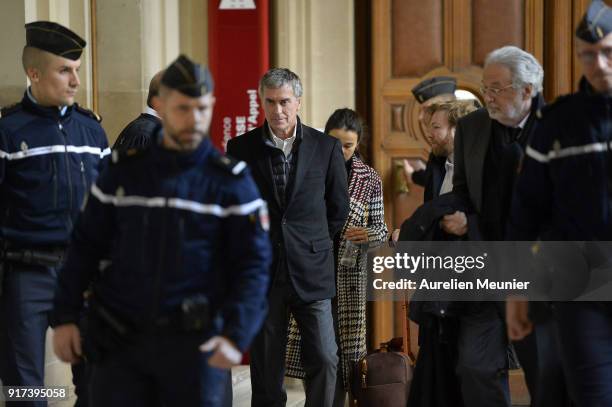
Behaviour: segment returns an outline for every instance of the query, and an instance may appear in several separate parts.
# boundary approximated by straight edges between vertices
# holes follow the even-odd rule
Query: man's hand
[[[71,323],[69,324],[65,324],[58,326],[54,329],[53,342],[53,347],[55,353],[61,361],[72,364],[79,362],[82,353],[80,331],[76,324]]]
[[[440,223],[440,227],[447,233],[452,234],[458,236],[462,236],[466,234],[468,230],[467,223],[467,218],[464,212],[457,211],[452,214],[444,216]]]
[[[412,166],[407,159],[403,159],[403,172],[405,180],[407,184],[412,184],[412,174],[413,174],[415,170]]]
[[[528,301],[522,297],[509,297],[506,301],[506,321],[508,337],[513,341],[521,340],[531,333],[533,326],[532,322],[528,319]]]
[[[405,180],[406,183],[410,185],[413,184],[412,175],[414,172],[420,170],[425,169],[426,166],[419,160],[416,161],[414,166],[413,167],[407,159],[403,159],[403,173]]]
[[[214,336],[199,347],[200,351],[205,352],[213,352],[213,353],[208,360],[208,364],[213,367],[223,369],[228,369],[239,364],[242,359],[242,354],[236,346],[228,338],[221,336]]]
[[[344,238],[358,244],[361,243],[367,243],[369,240],[368,232],[367,228],[359,227],[353,227],[348,229],[345,233]]]
[[[424,162],[419,159],[417,160],[416,160],[413,167],[415,171],[425,170],[426,169],[426,165]]]

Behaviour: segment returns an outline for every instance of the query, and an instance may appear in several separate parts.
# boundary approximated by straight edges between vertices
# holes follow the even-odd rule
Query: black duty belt
[[[162,332],[186,333],[191,332],[204,332],[210,328],[208,318],[191,318],[188,316],[177,313],[163,315],[155,319],[151,327],[152,331],[161,333]]]
[[[8,262],[21,263],[21,264],[51,267],[57,267],[62,263],[65,253],[65,249],[41,250],[28,249],[16,250],[12,250],[8,249],[3,254],[3,259]]]
[[[183,299],[181,307],[171,312],[164,313],[153,321],[153,330],[158,331],[189,332],[202,332],[208,330],[211,324],[211,318],[208,300],[204,295],[197,295]]]

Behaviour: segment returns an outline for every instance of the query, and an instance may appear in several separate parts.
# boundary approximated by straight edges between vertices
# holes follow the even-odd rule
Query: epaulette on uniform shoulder
[[[215,165],[236,176],[242,174],[247,165],[244,161],[240,161],[228,156],[220,155],[213,159],[213,162]]]
[[[128,149],[124,151],[113,150],[111,154],[111,160],[113,164],[117,164],[120,162],[124,162],[133,158],[141,156],[144,150],[140,149],[132,148],[133,149]]]
[[[75,109],[79,112],[97,121],[97,122],[101,122],[102,120],[101,116],[91,110],[82,107],[76,103],[75,104]]]
[[[566,102],[570,100],[571,93],[567,95],[564,95],[557,97],[553,103],[546,105],[539,109],[536,113],[537,119],[541,119],[551,112],[558,108],[559,106],[563,106]]]
[[[5,117],[16,112],[20,111],[22,107],[21,103],[20,102],[0,109],[0,118]]]

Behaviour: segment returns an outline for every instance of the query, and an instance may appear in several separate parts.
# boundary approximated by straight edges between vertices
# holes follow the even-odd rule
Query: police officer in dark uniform
[[[181,55],[165,70],[160,91],[160,111],[164,126],[149,149],[113,155],[113,162],[92,187],[87,204],[76,225],[65,263],[60,272],[54,315],[54,348],[60,359],[74,364],[82,355],[92,361],[91,401],[94,406],[146,406],[158,404],[188,406],[218,406],[222,399],[227,369],[241,361],[241,356],[259,329],[266,313],[271,249],[267,232],[267,209],[244,163],[222,156],[207,137],[213,111],[212,79],[208,71]],[[82,345],[77,320],[83,304],[83,294],[93,281],[87,335]],[[109,252],[113,264],[99,274],[92,272],[97,262]]]
[[[421,81],[411,89],[413,96],[420,105],[418,119],[422,122],[427,114],[426,109],[433,104],[455,100],[455,93],[457,86],[456,78],[445,76],[437,76]]]
[[[429,136],[429,119],[428,108],[434,104],[444,102],[455,100],[456,82],[456,78],[441,76],[427,79],[422,81],[411,90],[416,100],[420,104],[418,118],[427,139]],[[426,202],[438,196],[440,188],[446,172],[445,165],[447,156],[437,156],[432,152],[429,156],[425,169],[415,169],[404,159],[404,173],[407,182],[412,182],[425,188],[424,195],[424,201]]]
[[[429,121],[431,116],[428,112],[429,108],[434,104],[456,100],[454,93],[456,90],[456,79],[452,77],[440,76],[427,79],[420,82],[410,90],[415,99],[419,104],[418,119],[425,139],[431,144],[429,140]],[[446,173],[446,169],[445,165],[447,158],[446,156],[436,156],[432,151],[429,155],[426,165],[419,160],[414,167],[407,159],[403,159],[403,173],[406,184],[410,185],[415,184],[424,187],[424,202],[427,202],[438,196]],[[392,234],[391,239],[396,242],[399,237],[400,229],[395,229]]]
[[[559,98],[555,103],[542,110],[539,124],[526,150],[526,155],[514,198],[510,227],[514,240],[595,241],[584,245],[588,248],[608,247],[612,236],[612,95],[612,9],[600,0],[593,0],[576,31],[576,51],[584,75],[577,93]],[[612,307],[610,302],[560,302],[552,305],[564,369],[572,400],[579,406],[612,406]],[[509,334],[512,339],[520,339],[530,332],[532,325],[528,318],[526,301],[508,303],[513,309],[509,310],[507,321]],[[572,268],[564,275],[553,274],[550,282],[553,290],[566,291],[568,285],[579,286],[588,279],[589,270]],[[610,261],[609,257],[598,262]]]
[[[45,334],[48,327],[56,283],[56,273],[85,194],[97,176],[110,150],[98,116],[73,102],[80,83],[78,72],[81,54],[86,44],[77,34],[56,23],[39,21],[26,25],[26,45],[23,51],[23,67],[31,83],[20,103],[4,109],[0,121],[0,268],[4,277],[0,282],[3,291],[0,300],[0,378],[5,386],[43,386],[44,364]]]

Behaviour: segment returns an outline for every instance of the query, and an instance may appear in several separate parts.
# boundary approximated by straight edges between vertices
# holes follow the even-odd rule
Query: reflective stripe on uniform
[[[239,161],[232,169],[232,173],[235,175],[239,174],[242,171],[246,168],[247,164],[243,161]]]
[[[125,196],[111,195],[103,193],[95,183],[91,188],[91,194],[101,202],[107,204],[111,204],[118,207],[132,206],[151,207],[166,207],[180,209],[202,214],[207,214],[219,217],[227,217],[233,215],[247,215],[264,206],[264,202],[261,198],[244,204],[225,207],[215,204],[204,204],[194,201],[186,200],[179,198],[149,197],[137,196]]]
[[[552,160],[556,159],[585,154],[604,152],[608,150],[608,143],[604,142],[594,143],[585,145],[568,147],[556,150],[552,150],[545,154],[538,151],[529,146],[526,149],[526,155],[535,160],[542,163],[547,163]],[[612,150],[612,142],[609,142],[610,148]]]
[[[102,158],[111,153],[111,151],[108,147],[103,150],[98,147],[85,146],[63,145],[54,145],[50,146],[38,147],[19,151],[14,153],[10,153],[0,150],[0,158],[10,160],[17,160],[35,156],[58,153],[65,153],[65,152],[81,154],[87,153],[97,155]]]

